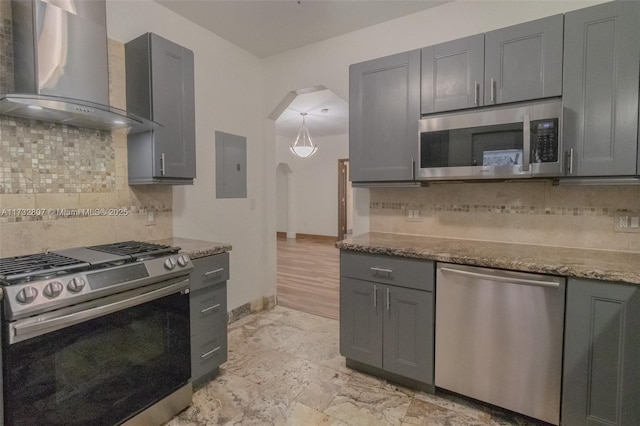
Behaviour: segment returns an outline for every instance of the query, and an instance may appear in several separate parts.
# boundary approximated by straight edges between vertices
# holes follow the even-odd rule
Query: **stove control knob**
[[[46,297],[51,299],[56,297],[60,295],[64,288],[62,283],[58,281],[52,281],[46,285],[44,290],[43,292]]]
[[[177,260],[178,265],[182,267],[187,266],[188,263],[190,259],[189,258],[187,255],[180,255]]]
[[[16,300],[21,303],[24,304],[28,304],[34,301],[38,294],[38,292],[36,288],[29,286],[22,289],[17,293]]]
[[[85,284],[85,280],[79,277],[76,277],[69,281],[67,285],[68,290],[74,293],[78,293],[79,292],[84,288]]]
[[[175,268],[176,264],[176,260],[173,258],[169,258],[165,260],[164,264],[165,268],[169,270],[173,270]]]

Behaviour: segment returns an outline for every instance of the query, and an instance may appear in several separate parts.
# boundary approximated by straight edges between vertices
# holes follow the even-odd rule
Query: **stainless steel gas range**
[[[4,421],[6,425],[144,425],[161,424],[191,403],[189,319],[189,273],[194,266],[188,256],[179,254],[180,248],[132,241],[60,250],[44,253],[0,259],[0,280],[4,293],[2,320],[2,358]]]

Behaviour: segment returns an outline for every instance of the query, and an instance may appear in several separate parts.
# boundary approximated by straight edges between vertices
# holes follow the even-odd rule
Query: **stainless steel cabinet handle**
[[[386,289],[386,308],[388,312],[390,309],[390,290],[388,286]]]
[[[479,85],[477,81],[474,81],[474,105],[477,106],[478,106],[479,98]]]
[[[160,172],[161,176],[165,176],[165,154],[163,153],[161,153],[160,160]]]
[[[374,285],[373,294],[374,292],[374,308],[377,308],[377,287],[378,286]]]
[[[394,272],[393,271],[392,269],[381,268],[375,267],[371,267],[370,270],[374,272],[390,274]]]
[[[215,270],[209,271],[204,273],[204,277],[208,277],[210,276],[218,273],[224,271],[224,268],[220,268]]]
[[[496,282],[503,282],[507,283],[527,285],[543,287],[559,288],[560,284],[557,282],[551,282],[510,277],[479,273],[447,268],[442,267],[441,270],[443,272],[455,274],[470,277],[490,280]]]
[[[570,148],[568,155],[569,171],[569,175],[573,175],[573,170],[574,152],[574,148]]]
[[[204,313],[205,313],[215,309],[221,306],[219,305],[221,304],[217,304],[203,309],[199,312]]]
[[[529,114],[525,114],[523,122],[523,154],[522,171],[526,172],[529,171],[530,162],[531,146],[531,127],[530,118]]]
[[[413,157],[411,162],[412,174],[412,180],[415,180],[415,160]]]
[[[496,89],[495,81],[492,77],[490,80],[490,101],[491,103],[495,103],[496,99],[496,92],[495,87]]]
[[[212,355],[222,347],[219,346],[210,351],[206,352],[202,354],[201,355],[201,359],[204,359]]]

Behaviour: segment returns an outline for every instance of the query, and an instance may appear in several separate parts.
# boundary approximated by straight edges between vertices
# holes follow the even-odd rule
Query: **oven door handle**
[[[145,303],[173,294],[177,293],[189,288],[189,278],[165,286],[130,297],[126,296],[132,292],[118,294],[114,296],[120,296],[121,300],[117,300],[111,303],[90,307],[90,308],[58,316],[51,316],[52,313],[42,315],[22,320],[10,325],[9,343],[12,344],[54,331],[58,330],[93,319]]]

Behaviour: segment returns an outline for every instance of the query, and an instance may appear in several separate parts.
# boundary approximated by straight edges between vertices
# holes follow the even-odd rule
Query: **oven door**
[[[536,176],[559,176],[562,172],[562,161],[560,153],[560,128],[562,109],[560,100],[542,103],[527,104],[453,113],[423,118],[420,122],[420,151],[418,173],[418,179],[494,179],[517,178]]]
[[[189,383],[190,379],[189,302],[188,288],[189,280],[183,277],[111,296],[6,324],[8,331],[4,339],[4,393],[5,425],[114,425],[122,422]]]

